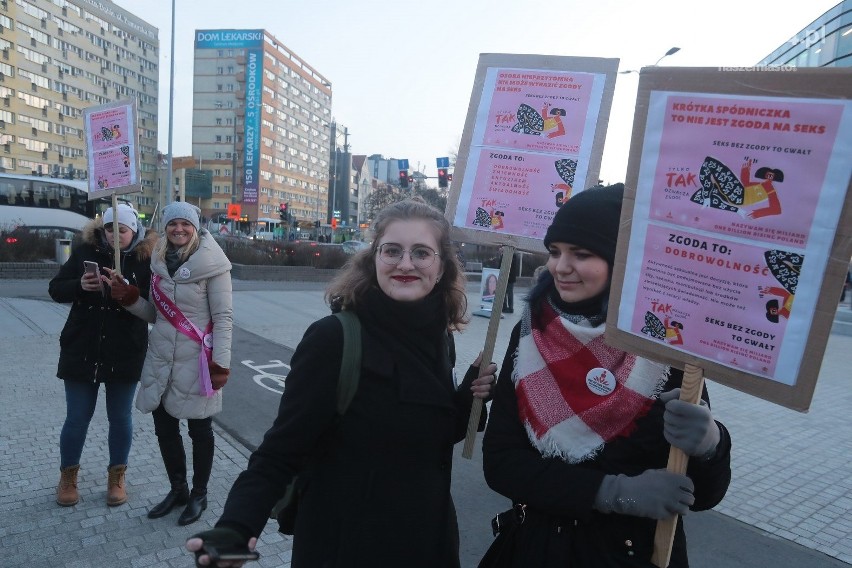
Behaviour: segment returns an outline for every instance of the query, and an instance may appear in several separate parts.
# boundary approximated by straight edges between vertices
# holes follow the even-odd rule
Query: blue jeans
[[[79,464],[89,425],[95,411],[100,383],[93,383],[65,380],[66,406],[66,419],[61,431],[60,443],[61,468]],[[132,403],[138,382],[126,383],[105,383],[107,416],[109,421],[108,444],[110,457],[109,466],[127,464],[133,432],[132,413]]]

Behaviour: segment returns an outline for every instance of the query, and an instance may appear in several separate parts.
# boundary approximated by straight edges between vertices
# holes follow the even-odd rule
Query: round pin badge
[[[181,267],[178,271],[178,276],[182,279],[187,279],[189,278],[191,273],[189,269],[186,267]]]
[[[592,393],[602,396],[610,395],[615,390],[616,382],[615,376],[609,370],[602,368],[594,368],[587,373],[586,380],[587,386]]]
[[[209,348],[213,348],[213,343],[212,334],[208,334],[203,337],[203,342],[205,347]]]

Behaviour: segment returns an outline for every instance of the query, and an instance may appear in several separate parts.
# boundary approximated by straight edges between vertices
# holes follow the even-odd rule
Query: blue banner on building
[[[255,48],[262,47],[264,39],[264,34],[263,30],[196,30],[195,35],[195,49],[202,49]]]
[[[244,171],[243,188],[243,203],[256,203],[258,198],[259,178],[260,140],[262,105],[263,50],[259,49],[248,49],[246,53],[246,82],[243,167]]]
[[[245,112],[243,160],[243,203],[256,203],[258,199],[259,178],[260,140],[262,105],[263,48],[264,30],[195,30],[195,49],[245,49]]]

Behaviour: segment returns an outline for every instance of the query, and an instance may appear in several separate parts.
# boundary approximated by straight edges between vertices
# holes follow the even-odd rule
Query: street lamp
[[[657,60],[652,66],[657,66],[661,60],[668,56],[672,55],[680,51],[680,47],[671,47],[668,51]],[[640,73],[636,70],[631,69],[629,70],[620,71],[619,74]]]
[[[672,55],[680,50],[680,48],[678,47],[672,47],[662,56],[657,60],[653,66],[657,66],[662,59],[668,56]]]

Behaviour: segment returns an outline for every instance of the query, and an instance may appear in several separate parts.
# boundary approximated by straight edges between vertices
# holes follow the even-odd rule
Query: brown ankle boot
[[[61,477],[56,490],[56,501],[61,506],[72,506],[77,504],[79,500],[79,495],[77,487],[77,478],[80,465],[72,465],[61,469]]]
[[[108,483],[107,506],[117,506],[123,504],[127,501],[127,495],[125,487],[125,481],[126,465],[114,465],[108,469]]]

